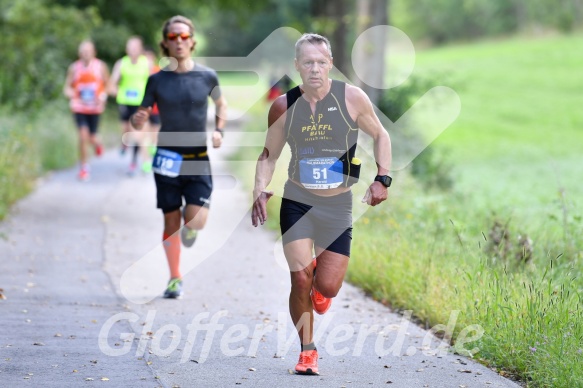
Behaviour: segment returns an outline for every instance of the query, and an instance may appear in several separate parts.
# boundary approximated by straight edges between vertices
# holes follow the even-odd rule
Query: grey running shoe
[[[137,165],[135,163],[131,163],[128,169],[127,174],[128,176],[133,177],[136,175]]]
[[[189,247],[191,247],[194,243],[196,239],[198,230],[187,227],[189,226],[184,225],[181,230],[181,240],[184,246],[188,248]],[[184,220],[186,217],[186,209],[187,205],[182,208],[182,216]]]
[[[183,295],[182,286],[182,280],[177,278],[173,279],[171,279],[168,284],[167,288],[164,293],[164,298],[170,298],[175,299],[179,298]]]
[[[192,229],[186,226],[183,226],[181,230],[181,240],[184,246],[187,247],[191,247],[194,243],[196,239],[198,230]]]

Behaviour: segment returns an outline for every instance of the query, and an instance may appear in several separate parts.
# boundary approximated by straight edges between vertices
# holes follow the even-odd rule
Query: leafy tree
[[[25,2],[15,2],[0,0],[0,34],[2,38],[3,53],[0,65],[0,105],[8,105],[19,108],[29,108],[36,107],[49,100],[60,97],[67,67],[76,54],[79,41],[89,37],[92,29],[100,23],[99,15],[94,8],[88,8],[82,11],[73,8],[47,4],[45,0],[29,0]]]
[[[227,31],[233,39],[246,36],[237,31],[237,26],[245,25],[245,20],[256,19],[255,14],[259,12],[265,17],[264,22],[271,22],[269,8],[276,2],[271,0],[257,0],[250,3],[244,3],[234,0],[218,0],[211,3],[201,0],[182,0],[170,2],[160,1],[154,1],[148,2],[132,0],[50,0],[55,4],[83,9],[94,7],[98,9],[105,24],[95,32],[96,40],[100,43],[112,44],[118,51],[118,55],[112,58],[107,50],[102,57],[109,61],[113,61],[123,53],[123,45],[119,51],[119,41],[113,38],[115,34],[121,35],[125,40],[130,35],[138,35],[142,37],[146,45],[157,48],[160,40],[160,33],[163,22],[170,17],[179,14],[192,18],[198,24],[206,21],[206,27],[216,26],[216,30]],[[230,48],[239,48],[238,44]],[[108,50],[110,46],[103,46]],[[104,53],[103,49],[99,50]]]
[[[112,32],[121,31],[124,38],[128,38],[126,32],[141,36],[146,44],[151,45],[156,44],[159,39],[158,35],[161,27],[164,20],[183,11],[182,3],[187,2],[144,1],[126,0],[122,1],[116,0],[51,0],[52,3],[68,7],[72,7],[83,10],[91,8],[97,8],[103,20],[107,22],[106,26],[109,28],[114,27]],[[99,36],[106,35],[106,31],[100,30]],[[123,46],[121,51],[118,56],[123,52]]]
[[[347,74],[351,71],[349,45],[350,37],[354,35],[355,31],[353,27],[356,17],[356,2],[353,0],[315,0],[311,2],[311,9],[312,19],[310,25],[313,29],[319,33],[327,36],[330,40],[333,48],[334,64],[342,73]]]
[[[208,43],[204,49],[204,55],[211,56],[246,56],[254,49],[270,34],[275,30],[283,26],[293,27],[303,32],[307,30],[309,23],[309,12],[310,0],[289,0],[285,2],[274,0],[263,1],[262,7],[258,9],[241,9],[241,7],[232,9],[216,6],[208,10],[204,17],[200,17],[198,21],[201,25]]]

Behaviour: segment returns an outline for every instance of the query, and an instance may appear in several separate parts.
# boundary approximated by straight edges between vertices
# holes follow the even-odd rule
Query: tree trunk
[[[522,31],[526,29],[527,25],[527,17],[528,19],[526,6],[523,0],[515,0],[514,3],[515,12],[516,16],[516,21],[517,31]]]
[[[382,87],[383,83],[385,67],[386,43],[386,37],[384,32],[368,34],[364,36],[360,36],[362,32],[374,26],[383,25],[388,25],[389,19],[388,15],[389,3],[390,0],[359,0],[357,4],[358,39],[365,39],[365,44],[360,45],[361,49],[356,55],[353,61],[353,66],[358,66],[359,70],[363,69],[374,81],[372,86],[360,81],[360,86],[370,98],[373,104],[377,105],[383,91]]]
[[[345,19],[346,13],[346,0],[338,0],[334,2],[330,1],[332,7],[333,17],[336,21],[338,23],[332,36],[331,39],[333,43],[333,51],[334,63],[338,70],[345,74],[348,68],[347,62],[348,58],[346,52],[346,47],[347,43],[346,39],[348,31]]]
[[[346,72],[349,68],[349,60],[346,49],[347,43],[348,28],[347,21],[347,9],[352,0],[313,0],[311,4],[311,11],[313,18],[320,21],[320,31],[313,31],[328,37],[331,43],[334,64],[340,71],[346,75]]]

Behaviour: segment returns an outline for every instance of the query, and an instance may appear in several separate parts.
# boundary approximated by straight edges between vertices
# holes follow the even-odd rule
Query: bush
[[[76,163],[78,155],[77,142],[77,131],[72,117],[68,110],[65,98],[48,104],[35,114],[10,112],[5,108],[0,109],[0,220],[4,217],[11,204],[29,193],[34,186],[35,179],[42,174],[50,170],[60,169],[72,166]],[[119,144],[119,130],[115,110],[109,109],[102,117],[99,134],[106,144]]]
[[[39,170],[39,165],[37,155],[33,150],[33,135],[31,137],[32,127],[17,119],[12,118],[10,119],[0,119],[0,219],[3,218],[7,211],[9,206],[19,198],[25,195],[32,187],[32,178],[38,174]]]
[[[77,48],[80,41],[90,37],[91,30],[100,22],[96,9],[88,8],[82,11],[76,9],[48,4],[42,0],[33,0],[18,2],[0,0],[0,34],[2,38],[3,55],[0,64],[0,104],[20,109],[29,108],[37,108],[47,101],[60,97],[68,66],[76,56]]]
[[[443,190],[449,190],[453,188],[454,182],[451,163],[448,162],[444,152],[432,145],[427,148],[412,161],[411,174],[421,183],[425,189],[436,188]],[[386,91],[381,97],[379,104],[379,108],[391,121],[395,122],[409,110],[414,102],[434,86],[430,80],[419,77],[411,77],[403,85]],[[400,153],[416,152],[420,144],[424,142],[421,133],[415,131],[404,133],[394,130],[389,132],[394,144],[398,144]]]

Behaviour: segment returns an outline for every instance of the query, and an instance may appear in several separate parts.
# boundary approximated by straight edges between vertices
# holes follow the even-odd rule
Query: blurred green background
[[[146,45],[157,48],[161,25],[169,17],[180,13],[193,19],[198,33],[197,56],[246,56],[275,29],[288,25],[302,32],[318,32],[331,38],[335,66],[356,84],[350,55],[357,36],[371,26],[387,24],[400,28],[414,41],[416,51],[414,73],[405,83],[391,89],[379,90],[363,86],[377,107],[395,122],[432,86],[451,86],[461,98],[461,114],[451,126],[403,171],[396,171],[389,201],[366,212],[355,224],[349,280],[397,310],[411,309],[420,323],[429,327],[447,321],[452,311],[460,311],[453,342],[464,326],[479,323],[485,334],[472,344],[481,350],[472,356],[507,376],[515,377],[531,387],[580,387],[583,380],[582,278],[583,258],[583,115],[582,104],[583,76],[583,0],[335,0],[178,1],[166,2],[56,0],[0,1],[0,35],[2,39],[2,59],[0,63],[0,219],[14,202],[32,189],[36,177],[49,170],[73,165],[76,160],[76,131],[61,92],[67,66],[76,58],[78,42],[89,37],[95,41],[99,57],[111,65],[122,55],[127,37],[136,34],[143,37]],[[119,144],[119,129],[113,104],[104,116],[100,129],[110,144]],[[261,100],[246,115],[252,118],[249,122],[266,121],[267,104]],[[248,147],[238,151],[233,161],[254,161],[262,147]],[[221,84],[246,85],[244,76],[223,74]],[[277,198],[270,202],[271,226],[277,228]],[[238,171],[251,190],[253,177],[250,169]],[[380,44],[372,50],[383,60],[389,55]],[[286,179],[283,162],[277,167],[284,172],[275,177],[276,183]],[[371,160],[362,181],[374,176]],[[241,130],[256,131],[265,129],[249,125]],[[229,105],[237,108],[237,98],[232,98]],[[409,141],[416,142],[424,135],[420,133]],[[381,61],[375,69],[385,69]]]

